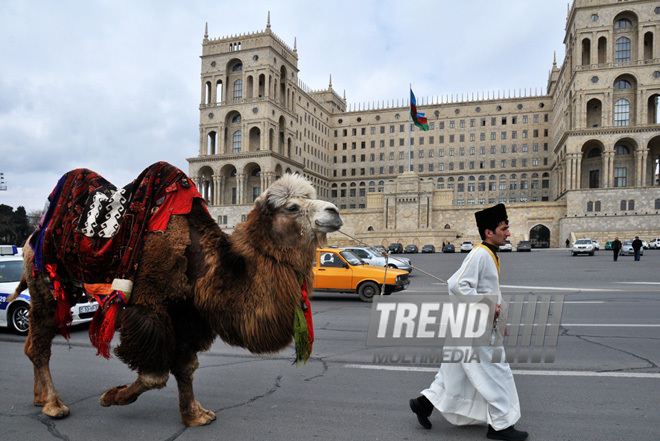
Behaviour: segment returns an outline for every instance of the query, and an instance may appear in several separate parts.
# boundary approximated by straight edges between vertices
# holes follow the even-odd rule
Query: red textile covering
[[[314,339],[314,333],[312,317],[312,312],[308,294],[307,290],[306,279],[302,284],[301,288],[302,292],[302,302],[307,306],[303,309],[307,325],[308,334],[309,338],[309,353],[311,356]]]
[[[186,188],[177,182],[166,188],[166,199],[156,212],[152,216],[149,223],[149,232],[156,231],[162,231],[166,230],[169,220],[171,215],[177,215],[186,214],[190,212],[192,208],[192,203],[195,198],[202,198],[201,194],[199,193],[194,185]]]
[[[45,268],[53,284],[54,296],[57,302],[56,310],[54,316],[54,323],[57,330],[63,337],[69,340],[70,336],[70,329],[73,318],[71,311],[71,307],[65,292],[61,285],[59,277],[57,273],[57,264],[47,264]]]
[[[105,231],[106,225],[103,219],[91,217],[97,208],[95,204],[119,193],[116,187],[91,170],[78,169],[63,175],[50,197],[51,206],[32,239],[31,245],[35,253],[34,266],[36,274],[49,268],[46,274],[54,286],[51,290],[59,302],[55,319],[61,334],[68,338],[66,330],[72,320],[69,306],[84,285],[109,285],[116,279],[132,281],[138,269],[143,244],[149,232],[166,230],[171,214],[186,214],[190,212],[194,198],[201,197],[193,184],[182,171],[164,162],[157,162],[146,169],[134,181],[123,188],[122,211],[108,211],[116,218],[105,218],[117,224],[116,230],[110,237]],[[118,310],[128,302],[130,292],[110,291],[94,295],[101,306],[95,315],[90,330],[90,339],[102,356],[109,357],[109,346],[115,331],[115,321]],[[102,205],[101,210],[113,208]],[[104,234],[95,235],[100,228]]]

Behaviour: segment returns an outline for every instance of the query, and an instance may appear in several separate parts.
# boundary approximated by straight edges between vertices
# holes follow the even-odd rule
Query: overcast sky
[[[135,178],[148,165],[164,159],[188,173],[188,159],[198,152],[201,46],[206,22],[211,38],[264,30],[270,10],[272,31],[292,48],[297,38],[299,77],[311,90],[326,89],[331,75],[333,87],[350,105],[407,98],[409,83],[419,98],[530,88],[544,89],[555,51],[560,66],[564,56],[563,39],[568,2],[557,0],[446,0],[310,1],[294,0],[230,2],[226,1],[108,0],[101,1],[1,0],[0,11],[0,168],[9,191],[0,191],[0,203],[33,211],[42,209],[49,193],[63,173],[79,167],[91,168],[121,188]]]

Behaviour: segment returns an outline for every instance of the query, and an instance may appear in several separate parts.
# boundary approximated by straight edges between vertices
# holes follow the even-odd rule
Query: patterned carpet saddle
[[[108,346],[114,332],[114,317],[119,305],[129,303],[132,282],[137,272],[143,243],[150,231],[165,231],[171,215],[190,213],[194,199],[201,197],[194,185],[181,170],[165,162],[158,162],[145,169],[134,181],[119,189],[96,173],[87,169],[77,169],[63,175],[49,197],[50,205],[30,243],[34,251],[34,271],[43,275],[58,303],[55,322],[61,334],[68,338],[71,319],[70,307],[84,294],[94,297],[101,306],[95,316],[90,331],[91,340],[104,356],[109,356]]]

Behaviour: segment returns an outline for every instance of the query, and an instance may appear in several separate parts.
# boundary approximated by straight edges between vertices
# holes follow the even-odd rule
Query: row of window
[[[496,126],[499,119],[501,125],[507,125],[508,120],[513,125],[518,124],[518,116],[512,116],[510,117],[505,116],[501,117],[490,117],[490,126]],[[339,133],[344,137],[349,136],[349,129],[341,129],[341,133],[338,129],[334,129],[334,136],[339,138]],[[445,121],[437,121],[437,127],[440,131],[445,129]],[[450,120],[447,125],[449,129],[457,128],[455,120]],[[466,128],[466,120],[463,119],[458,121],[458,128]],[[477,127],[477,119],[469,119],[469,127]],[[487,127],[487,118],[481,118],[479,127]],[[436,130],[436,121],[429,121],[429,130]],[[386,134],[386,126],[382,124],[379,128],[379,134]],[[370,126],[370,134],[373,135],[377,134],[377,126]],[[389,133],[395,133],[396,129],[396,125],[392,123],[389,127]],[[540,115],[536,114],[533,117],[533,123],[540,123]],[[522,124],[528,124],[529,119],[527,115],[522,115]],[[357,128],[351,128],[351,136],[358,136]],[[405,124],[399,124],[399,132],[405,132]],[[360,135],[366,135],[366,126],[360,129]],[[548,122],[549,118],[549,114],[544,114],[543,117],[544,122]],[[395,114],[395,118],[399,119],[399,114]],[[412,123],[410,128],[414,130]]]
[[[619,206],[620,211],[635,211],[635,199],[630,200],[621,200]],[[587,212],[601,212],[601,201],[587,201]],[[654,206],[655,210],[660,210],[660,199],[655,199],[655,203]]]
[[[519,138],[517,131],[505,132],[507,131],[501,131],[498,138],[498,132],[490,132],[489,140],[494,141],[500,139],[502,140]],[[448,143],[452,143],[476,142],[477,138],[475,133],[470,133],[468,138],[463,134],[459,134],[457,142],[455,134],[448,135]],[[430,144],[434,144],[436,140],[436,136],[429,136],[427,137],[421,136],[417,138],[419,145],[424,145],[426,140]],[[405,146],[408,139],[411,145],[415,145],[415,137],[399,138],[399,146]],[[540,138],[540,131],[535,128],[532,132],[532,138]],[[487,141],[487,133],[483,132],[479,134],[479,141]],[[439,135],[437,138],[438,144],[445,144],[445,135]],[[521,133],[521,138],[525,139],[529,138],[529,131],[524,129]],[[389,138],[389,147],[395,147],[395,138]],[[385,143],[386,139],[381,139],[378,144],[381,148],[385,147]],[[351,142],[351,149],[357,149],[358,141]],[[376,148],[376,140],[370,140],[370,148]],[[360,148],[366,149],[366,141],[360,141]],[[543,137],[548,137],[549,133],[548,129],[543,129]],[[348,143],[344,142],[342,145],[342,149],[347,151]],[[334,143],[334,150],[338,150],[339,143]]]
[[[401,165],[396,166],[390,165],[391,166],[370,167],[367,173],[367,168],[346,168],[339,170],[333,170],[333,177],[360,176],[375,176],[378,169],[378,174],[383,175],[387,169],[388,174],[394,174],[396,172],[400,174],[405,172],[407,166]],[[486,161],[479,161],[478,168],[476,161],[471,161],[467,163],[467,169],[465,162],[458,162],[458,169],[453,161],[448,163],[448,171],[469,169],[470,170],[476,170],[497,169],[497,165],[496,160],[490,160],[488,169]],[[506,168],[510,167],[515,168],[519,166],[524,168],[529,166],[528,158],[522,158],[519,165],[517,159],[512,159],[509,163],[507,159],[500,159],[499,168]],[[437,171],[434,163],[424,164],[417,164],[417,171],[422,173],[424,172],[445,171],[445,163],[441,162],[437,164]],[[531,166],[536,167],[540,165],[539,158],[532,158]],[[548,166],[548,158],[543,158],[543,165]]]

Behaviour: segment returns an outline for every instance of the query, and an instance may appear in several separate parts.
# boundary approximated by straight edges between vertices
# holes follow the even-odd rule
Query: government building
[[[326,89],[312,90],[299,78],[296,42],[288,46],[271,29],[269,17],[264,31],[219,38],[204,35],[201,59],[201,94],[198,156],[189,158],[189,174],[208,203],[209,211],[223,228],[230,231],[249,213],[257,196],[284,173],[300,173],[310,181],[321,198],[337,204],[345,221],[342,232],[372,245],[393,243],[424,245],[467,240],[480,241],[472,213],[499,202],[506,203],[511,225],[511,243],[530,239],[535,247],[560,247],[567,240],[588,237],[603,243],[617,235],[622,239],[660,237],[660,129],[658,107],[660,92],[660,2],[647,0],[574,0],[566,18],[565,57],[561,64],[548,59],[550,71],[545,90],[433,100],[417,99],[417,110],[427,115],[429,131],[412,126],[409,100],[352,107],[329,83]],[[330,237],[331,244],[348,245],[353,240],[337,232]]]

